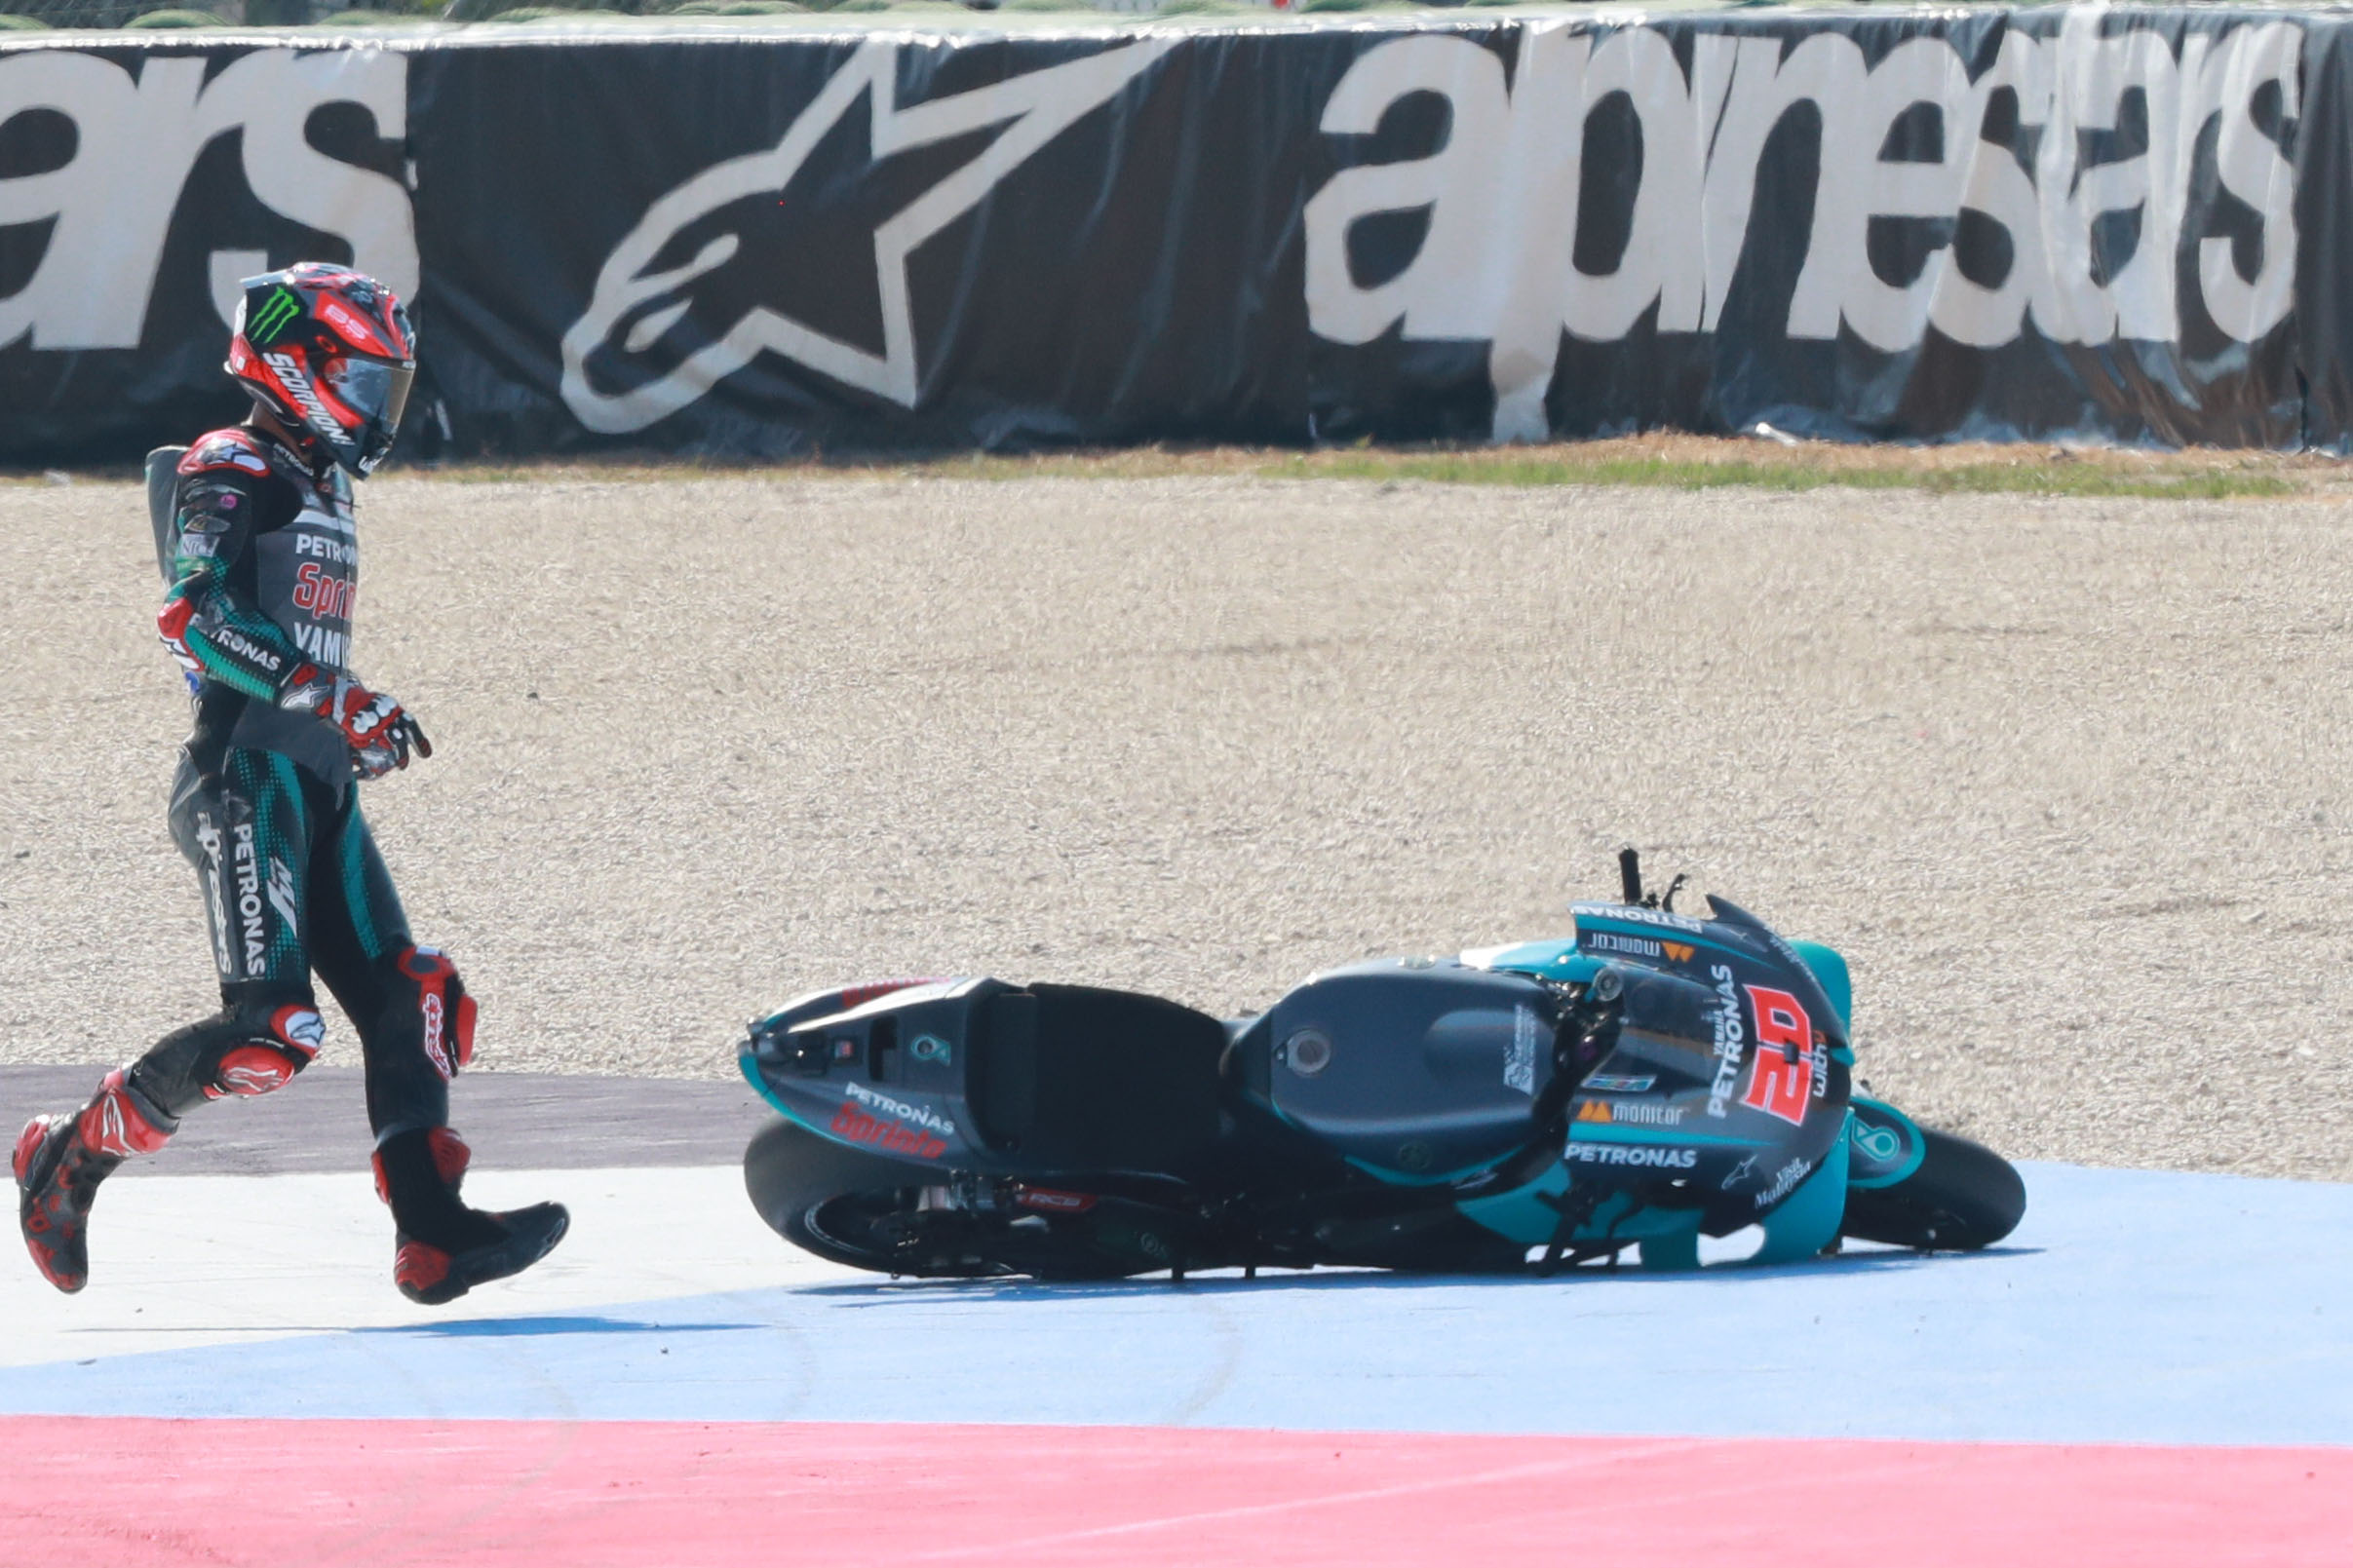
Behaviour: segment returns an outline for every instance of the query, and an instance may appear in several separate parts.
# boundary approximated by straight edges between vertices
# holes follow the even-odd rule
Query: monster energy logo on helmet
[[[255,309],[250,311],[245,333],[250,343],[256,348],[265,346],[277,340],[290,325],[304,314],[300,298],[291,287],[281,285]]]

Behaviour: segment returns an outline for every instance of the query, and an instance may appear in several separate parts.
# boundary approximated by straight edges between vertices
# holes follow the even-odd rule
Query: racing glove
[[[284,708],[310,711],[338,728],[350,748],[354,772],[361,780],[371,780],[408,765],[411,755],[430,758],[433,747],[421,728],[391,697],[374,693],[346,675],[330,673],[307,663],[295,670],[278,703]]]

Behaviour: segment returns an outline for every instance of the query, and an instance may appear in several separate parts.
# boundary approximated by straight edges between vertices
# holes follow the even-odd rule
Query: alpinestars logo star
[[[862,46],[795,117],[776,146],[714,165],[660,198],[606,258],[586,312],[562,338],[561,398],[584,426],[602,434],[634,433],[688,406],[762,354],[781,356],[852,387],[912,408],[921,387],[907,268],[912,251],[971,209],[1033,154],[1176,47],[1174,38],[1147,38],[988,86],[903,107],[897,102],[897,44],[873,41]],[[864,98],[870,104],[869,157],[877,164],[894,155],[1002,127],[984,147],[874,228],[871,250],[881,301],[882,353],[874,354],[767,306],[752,306],[728,327],[706,327],[706,339],[669,369],[610,392],[597,385],[589,361],[645,356],[694,309],[693,283],[737,256],[743,237],[720,232],[679,264],[656,267],[666,248],[696,221],[749,196],[784,190],[820,143]]]

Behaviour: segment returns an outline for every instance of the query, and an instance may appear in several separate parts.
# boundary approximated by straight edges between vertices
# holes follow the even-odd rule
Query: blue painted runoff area
[[[1967,1257],[1867,1250],[1808,1263],[1674,1277],[1588,1270],[1551,1281],[1439,1279],[1338,1272],[1085,1286],[857,1280],[610,1305],[562,1317],[452,1319],[429,1326],[342,1332],[0,1370],[0,1412],[242,1417],[440,1418],[1183,1425],[1270,1429],[2353,1446],[2353,1186],[2028,1165],[2029,1215],[2009,1245]]]

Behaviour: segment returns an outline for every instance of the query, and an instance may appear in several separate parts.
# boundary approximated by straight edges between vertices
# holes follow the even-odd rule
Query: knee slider
[[[444,954],[434,949],[409,945],[395,956],[395,967],[415,994],[425,1054],[445,1081],[471,1063],[477,1005],[468,994],[454,964]]]
[[[323,1021],[314,1008],[301,1004],[289,1004],[272,1010],[263,1027],[228,1044],[219,1053],[203,1089],[207,1098],[260,1095],[282,1088],[314,1059],[325,1040]]]

